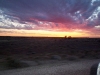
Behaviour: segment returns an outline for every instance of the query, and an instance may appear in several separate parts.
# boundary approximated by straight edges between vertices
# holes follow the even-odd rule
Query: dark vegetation
[[[11,57],[10,57],[6,58],[5,62],[6,60],[5,64],[7,68],[12,69],[19,68],[28,67],[29,65],[20,61],[20,60],[15,59]]]
[[[7,57],[1,61],[1,58],[0,61],[0,70],[4,70],[13,69],[22,68],[29,67],[29,64],[26,63],[12,57]]]
[[[52,56],[54,55],[58,55],[58,57],[56,56],[55,57],[60,59],[60,57],[63,59],[67,58],[68,55],[73,56],[78,56],[80,58],[96,58],[96,59],[100,58],[100,39],[98,38],[71,38],[73,37],[69,38],[46,38],[40,37],[42,38],[36,37],[0,37],[0,56],[2,56],[1,58],[9,56],[15,56],[15,58],[19,58],[32,59],[46,59],[55,58],[53,57]],[[76,58],[78,57],[71,57],[70,59],[73,60],[73,58],[77,59]]]

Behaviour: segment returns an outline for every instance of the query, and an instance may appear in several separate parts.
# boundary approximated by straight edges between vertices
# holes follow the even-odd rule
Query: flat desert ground
[[[57,61],[59,60],[49,60],[41,61],[42,65],[40,65],[34,66],[34,61],[23,61],[25,62],[31,65],[30,66],[30,67],[18,69],[6,70],[0,71],[0,75],[90,75],[90,69],[93,64],[100,62],[100,59],[93,59],[95,60],[91,59],[93,60],[87,59],[81,59],[83,60],[75,61],[61,60]]]
[[[77,39],[71,38],[72,39],[62,38],[28,38],[10,37],[1,37],[0,40],[0,62],[2,62],[2,59],[7,58],[7,56],[10,56],[15,58],[13,59],[18,59],[30,65],[29,67],[17,69],[0,70],[0,75],[90,75],[90,70],[92,65],[96,63],[100,62],[100,38],[96,39],[85,38],[81,39]],[[71,56],[71,58],[77,59],[78,56],[78,60],[68,60],[68,57]],[[50,58],[54,55],[56,55],[57,60]],[[34,60],[38,60],[37,62]],[[36,64],[39,63],[38,65]],[[61,56],[61,60],[60,58]],[[0,67],[2,69],[1,66]]]

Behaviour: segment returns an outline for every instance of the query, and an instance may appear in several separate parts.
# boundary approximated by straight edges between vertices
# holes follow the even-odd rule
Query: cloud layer
[[[59,30],[65,28],[67,29],[65,30],[76,29],[87,29],[96,31],[96,30],[100,29],[100,0],[0,0],[0,28],[13,29],[18,29],[37,30],[41,29],[42,30]]]

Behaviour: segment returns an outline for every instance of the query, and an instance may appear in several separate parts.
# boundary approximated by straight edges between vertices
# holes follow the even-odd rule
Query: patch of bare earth
[[[27,62],[32,65],[31,66],[31,67],[21,69],[17,69],[11,70],[0,71],[0,75],[90,75],[90,69],[92,65],[98,62],[100,62],[100,59],[94,60],[89,60],[83,59],[85,60],[75,61],[70,61],[64,60],[60,61],[62,60],[58,61],[57,60],[51,61],[52,60],[45,61],[41,61],[42,65],[39,65],[35,66],[31,64],[34,62]]]

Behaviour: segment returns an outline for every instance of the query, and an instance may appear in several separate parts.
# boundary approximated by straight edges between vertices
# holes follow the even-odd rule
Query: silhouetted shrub
[[[11,58],[7,58],[6,61],[6,66],[9,68],[17,68],[28,67],[28,64],[21,62],[18,60]]]
[[[67,36],[65,36],[65,38],[66,40]]]
[[[73,37],[69,36],[68,35],[68,39],[71,39]]]
[[[61,57],[58,55],[53,55],[52,54],[51,59],[57,60],[61,60]]]
[[[67,59],[71,61],[78,60],[80,58],[77,56],[68,56]]]

